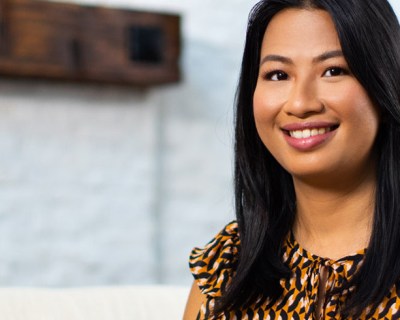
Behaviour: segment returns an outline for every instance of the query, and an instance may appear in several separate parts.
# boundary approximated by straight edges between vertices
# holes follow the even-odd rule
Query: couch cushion
[[[185,304],[190,288],[167,286],[129,286],[127,287],[105,287],[58,289],[26,288],[0,288],[0,319],[11,320],[134,320],[154,320],[158,319],[169,320],[181,319],[183,314]]]

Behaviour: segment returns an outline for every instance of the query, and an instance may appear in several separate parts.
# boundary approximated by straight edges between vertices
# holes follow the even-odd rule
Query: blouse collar
[[[296,240],[292,232],[291,231],[285,242],[283,249],[284,257],[283,255],[284,261],[291,269],[295,268],[299,268],[303,269],[308,267],[309,265],[314,264],[323,265],[331,268],[337,271],[340,271],[344,269],[349,269],[345,267],[357,267],[358,270],[365,256],[367,249],[363,249],[358,251],[354,254],[348,255],[337,260],[335,260],[328,258],[324,258],[317,255],[311,253],[305,249],[301,247],[299,243]]]

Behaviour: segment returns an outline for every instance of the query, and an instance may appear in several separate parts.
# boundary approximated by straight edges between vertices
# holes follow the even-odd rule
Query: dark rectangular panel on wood
[[[0,0],[0,75],[68,80],[73,81],[90,81],[112,83],[125,83],[140,86],[147,86],[180,81],[179,63],[180,47],[180,17],[174,14],[170,14],[117,9],[33,0]]]

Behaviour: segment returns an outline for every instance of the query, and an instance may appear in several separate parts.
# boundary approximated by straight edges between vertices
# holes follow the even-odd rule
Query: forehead
[[[279,53],[277,51],[284,51],[290,53],[301,52],[311,54],[320,54],[321,51],[341,49],[339,40],[334,23],[329,13],[323,10],[315,9],[291,9],[283,10],[274,16],[270,22],[264,34],[262,46],[262,52],[267,53]]]

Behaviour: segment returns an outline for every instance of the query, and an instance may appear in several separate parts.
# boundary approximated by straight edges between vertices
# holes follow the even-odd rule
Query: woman
[[[237,222],[230,223],[203,249],[195,248],[190,258],[191,269],[195,279],[183,319],[400,319],[400,115],[400,28],[394,12],[386,0],[263,0],[256,5],[250,15],[236,105],[235,188]]]

